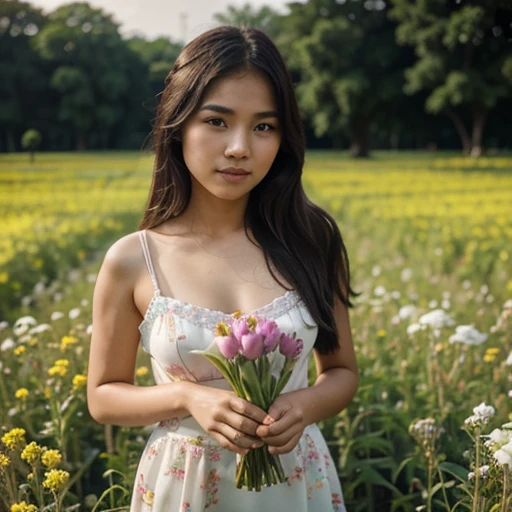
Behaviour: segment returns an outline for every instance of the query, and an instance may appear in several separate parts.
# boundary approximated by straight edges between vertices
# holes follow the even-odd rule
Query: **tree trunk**
[[[471,157],[478,158],[482,153],[482,143],[483,133],[485,125],[487,118],[488,111],[486,107],[479,101],[475,100],[472,105],[473,123],[472,136],[472,140]]]
[[[16,145],[13,132],[11,129],[7,129],[7,152],[15,152],[16,150]]]
[[[468,131],[461,118],[451,109],[446,110],[448,116],[453,122],[461,140],[464,155],[469,155],[471,152],[472,145],[470,136]]]
[[[369,123],[369,119],[365,114],[357,114],[352,127],[350,150],[353,157],[368,157],[368,141]]]
[[[86,148],[86,140],[84,135],[82,134],[78,134],[76,140],[76,150],[79,151],[84,151]]]

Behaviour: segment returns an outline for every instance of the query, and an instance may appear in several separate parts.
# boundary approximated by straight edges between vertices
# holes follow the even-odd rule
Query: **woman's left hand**
[[[268,415],[263,422],[264,424],[260,426],[256,429],[256,434],[265,444],[269,445],[269,453],[273,455],[283,454],[291,452],[298,443],[305,427],[302,409],[293,392],[278,396],[268,411]]]

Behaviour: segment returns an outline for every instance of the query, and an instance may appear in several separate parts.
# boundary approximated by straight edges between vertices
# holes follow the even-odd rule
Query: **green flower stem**
[[[472,512],[478,512],[479,507],[478,507],[480,499],[479,496],[480,488],[480,443],[481,445],[480,438],[480,429],[477,430],[475,437],[476,450],[475,459],[475,486],[473,500]]]
[[[509,481],[509,472],[508,465],[504,463],[503,468],[503,497],[501,507],[501,511],[499,512],[507,512],[508,509],[509,495],[508,485]]]

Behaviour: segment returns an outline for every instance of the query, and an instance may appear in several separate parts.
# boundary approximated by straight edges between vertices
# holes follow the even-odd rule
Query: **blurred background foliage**
[[[479,156],[484,149],[495,150],[511,147],[509,127],[512,121],[512,4],[507,0],[441,0],[419,1],[397,0],[312,0],[289,3],[286,13],[279,13],[270,7],[232,6],[214,16],[218,24],[249,25],[261,28],[273,38],[284,55],[296,85],[310,148],[349,148],[354,156],[368,156],[370,149],[462,149],[463,153]],[[68,3],[46,13],[30,3],[17,0],[0,0],[0,152],[19,151],[23,134],[33,128],[42,134],[41,150],[138,149],[145,146],[165,78],[184,43],[164,37],[149,41],[140,35],[124,39],[110,14],[85,2]]]

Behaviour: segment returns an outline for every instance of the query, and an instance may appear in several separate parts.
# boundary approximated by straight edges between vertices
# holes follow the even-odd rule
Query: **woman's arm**
[[[335,314],[339,343],[339,347],[335,352],[328,354],[319,354],[315,349],[314,354],[317,373],[317,378],[314,384],[310,387],[284,394],[278,397],[269,411],[269,416],[265,421],[269,426],[258,427],[256,434],[263,439],[266,444],[270,445],[269,450],[272,454],[288,453],[296,446],[306,426],[336,415],[350,403],[356,393],[358,385],[358,372],[347,307],[336,296],[335,301]]]
[[[260,441],[252,437],[266,415],[264,411],[226,391],[207,387],[190,382],[178,382],[144,387],[134,386],[134,380],[137,352],[140,335],[138,329],[142,317],[134,302],[134,290],[137,282],[146,271],[142,253],[137,235],[128,235],[114,244],[108,252],[98,275],[93,298],[93,330],[90,351],[87,394],[89,411],[95,420],[102,423],[130,426],[149,425],[166,419],[192,415],[204,429],[224,447],[241,454]]]

